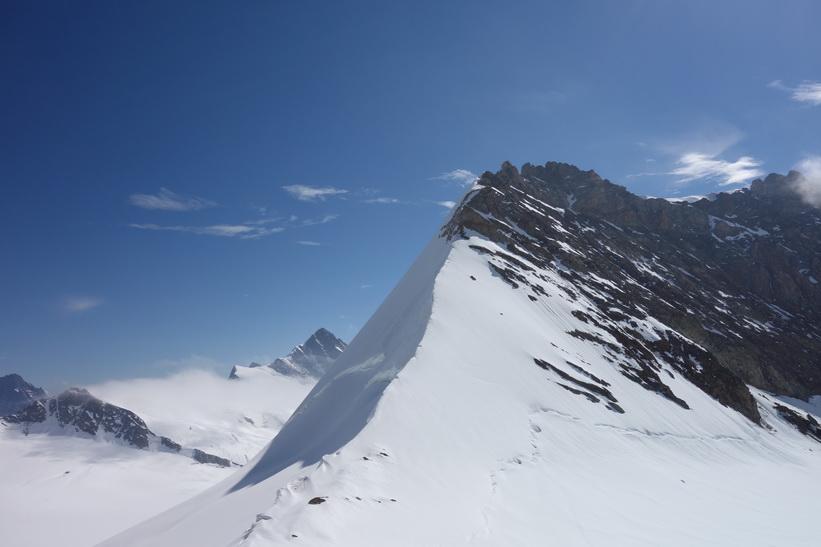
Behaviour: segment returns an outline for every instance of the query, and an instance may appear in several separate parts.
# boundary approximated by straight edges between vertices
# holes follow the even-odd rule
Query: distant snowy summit
[[[193,458],[196,462],[214,464],[229,468],[232,464],[229,460],[206,453],[198,449],[187,449],[167,437],[155,435],[137,414],[124,408],[103,401],[93,396],[85,389],[73,387],[56,396],[41,400],[37,400],[20,410],[0,418],[0,424],[17,429],[24,435],[35,434],[61,435],[94,438],[139,449],[177,453]]]
[[[251,363],[248,367],[234,366],[229,376],[230,379],[237,379],[254,374],[248,370],[258,368],[267,372],[272,371],[287,376],[317,380],[329,369],[346,347],[346,343],[325,328],[321,328],[314,333],[302,344],[295,347],[288,356],[276,359],[265,367],[257,363]]]
[[[19,374],[9,374],[0,378],[0,416],[8,415],[23,409],[28,406],[33,402],[47,397],[46,391],[27,382]]]

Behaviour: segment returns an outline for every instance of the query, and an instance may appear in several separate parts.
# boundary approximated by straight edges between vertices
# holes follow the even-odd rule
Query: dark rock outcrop
[[[41,388],[33,385],[27,382],[18,374],[9,374],[0,378],[0,416],[8,415],[27,407],[35,401],[43,399],[47,397],[47,393]]]
[[[103,402],[90,394],[87,390],[80,388],[70,388],[57,396],[35,403],[19,412],[3,418],[6,423],[29,424],[45,422],[49,417],[53,417],[58,428],[69,428],[78,433],[82,432],[92,436],[107,433],[131,446],[142,449],[149,447],[149,436],[153,435],[139,416],[129,410]]]
[[[85,389],[74,387],[54,397],[32,403],[24,409],[4,417],[0,421],[6,424],[19,426],[26,435],[35,431],[47,433],[59,432],[63,434],[76,434],[92,436],[108,436],[134,448],[147,449],[153,445],[158,449],[188,455],[200,463],[208,463],[228,467],[234,465],[229,460],[206,453],[198,449],[185,449],[179,444],[166,437],[154,434],[137,414],[124,408],[103,401],[93,396]]]
[[[676,401],[675,393],[668,392],[654,365],[656,357],[664,360],[714,398],[757,422],[760,418],[756,404],[745,384],[804,399],[821,391],[821,212],[802,201],[793,188],[800,174],[771,175],[742,190],[692,202],[639,197],[591,172],[566,164],[550,162],[543,166],[525,164],[520,171],[506,162],[498,173],[485,172],[442,231],[449,238],[478,234],[502,245],[509,253],[496,253],[493,267],[496,273],[534,300],[540,298],[540,286],[526,283],[520,272],[530,264],[556,271],[572,284],[573,290],[595,302],[599,309],[580,318],[619,343],[602,345],[616,364],[626,354],[636,365],[621,372],[644,387]],[[650,315],[668,329],[657,340],[645,338],[630,322]]]

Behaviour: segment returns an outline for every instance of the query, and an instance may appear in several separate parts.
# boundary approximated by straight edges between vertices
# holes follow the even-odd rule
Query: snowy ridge
[[[473,187],[449,221],[330,370],[313,389],[268,447],[244,469],[195,498],[101,544],[107,546],[172,546],[190,544],[221,546],[318,545],[616,545],[816,545],[813,497],[821,485],[821,464],[817,441],[801,431],[817,423],[810,411],[739,382],[701,345],[674,330],[644,307],[653,294],[642,272],[613,281],[566,254],[527,250],[535,237],[539,248],[561,253],[562,244],[581,249],[562,231],[541,228],[597,199],[580,185],[574,192],[556,191],[566,207],[540,205],[541,198],[528,200],[518,218],[490,214],[494,200],[513,199],[484,180]],[[655,256],[636,262],[663,279],[665,271]],[[574,221],[593,231],[594,222],[576,217],[560,224],[566,228]],[[503,166],[517,187],[528,183]],[[587,187],[604,183],[585,172]],[[647,300],[630,301],[632,294],[647,294]],[[530,222],[535,211],[545,220]]]

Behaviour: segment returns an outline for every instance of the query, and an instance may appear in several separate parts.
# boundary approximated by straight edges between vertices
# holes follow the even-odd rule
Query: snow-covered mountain
[[[102,543],[106,546],[429,545],[817,545],[816,500],[821,484],[821,451],[817,439],[821,374],[819,210],[803,204],[790,186],[801,175],[771,176],[747,190],[690,203],[640,198],[594,174],[562,163],[517,168],[509,164],[481,177],[393,291],[268,445],[248,466],[198,496]]]
[[[276,359],[264,367],[257,363],[252,363],[247,367],[234,366],[229,376],[230,379],[251,377],[254,373],[247,370],[256,368],[268,372],[272,371],[285,376],[317,380],[327,371],[346,347],[346,343],[324,328],[321,328],[314,333],[302,344],[295,347],[288,356]]]
[[[154,434],[137,414],[127,409],[107,403],[91,395],[88,390],[74,387],[68,389],[56,396],[43,400],[37,400],[22,410],[0,418],[0,425],[19,430],[23,435],[36,434],[67,435],[108,441],[139,449],[176,453],[190,457],[200,463],[213,464],[229,468],[233,463],[225,458],[213,455],[196,448],[188,449],[167,437]]]
[[[23,434],[21,424],[0,425],[0,488],[6,501],[0,514],[2,545],[60,545],[66,547],[88,547],[187,499],[227,477],[233,468],[199,464],[171,450],[136,449],[109,433],[92,435],[74,431],[74,426],[52,424],[51,434]],[[85,386],[88,391],[104,401],[129,410],[143,420],[151,432],[175,440],[190,457],[195,449],[244,464],[271,440],[313,385],[297,379],[264,373],[252,381],[232,381],[207,371],[185,370],[163,378],[132,379]]]
[[[0,416],[4,416],[18,411],[28,406],[33,402],[47,397],[47,393],[42,388],[34,386],[26,381],[18,374],[10,374],[0,377]]]

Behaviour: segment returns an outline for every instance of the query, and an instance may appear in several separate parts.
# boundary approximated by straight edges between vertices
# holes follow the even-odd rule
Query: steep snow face
[[[510,250],[474,233],[463,239],[433,241],[393,292],[265,450],[247,468],[195,498],[105,542],[105,546],[167,545],[262,546],[290,543],[308,545],[753,545],[815,545],[814,497],[821,484],[819,445],[796,431],[775,408],[786,403],[753,389],[761,426],[719,403],[687,379],[681,366],[653,354],[652,369],[665,386],[635,380],[628,371],[641,371],[648,354],[617,353],[618,342],[585,315],[596,303],[568,285],[560,264],[549,270],[525,263],[515,274],[542,291],[535,295],[515,288],[494,259]],[[662,323],[647,315],[630,327],[649,344],[669,336]]]

